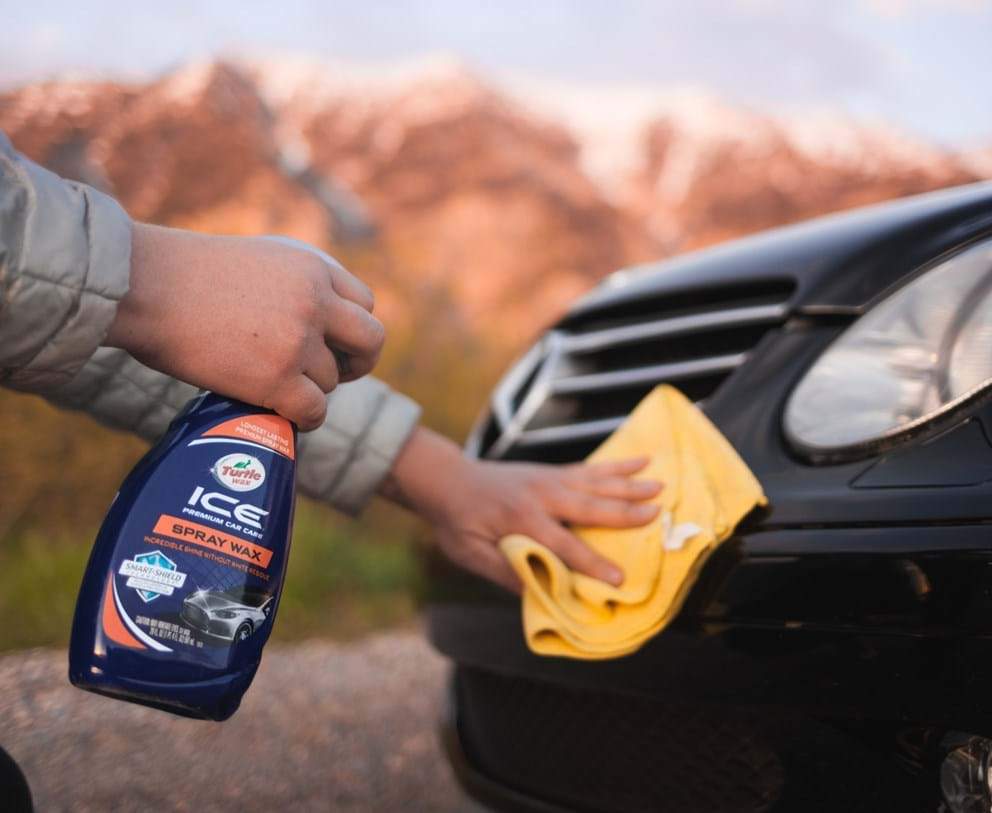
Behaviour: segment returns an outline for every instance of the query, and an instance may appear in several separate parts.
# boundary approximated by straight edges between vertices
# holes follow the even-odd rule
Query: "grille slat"
[[[524,431],[517,440],[516,445],[522,447],[535,446],[604,437],[616,429],[624,420],[623,415],[618,417],[577,423],[569,425]]]
[[[603,313],[593,311],[570,317],[549,332],[514,366],[493,394],[491,415],[476,427],[468,442],[469,453],[492,458],[529,459],[562,462],[581,459],[621,423],[639,401],[657,384],[670,382],[697,403],[709,397],[737,368],[746,363],[752,350],[768,332],[782,325],[788,316],[792,282],[738,283],[724,289],[705,289],[695,295],[684,292],[631,303],[625,309],[612,304]]]
[[[746,359],[746,354],[741,353],[731,355],[624,370],[573,376],[556,380],[551,385],[551,392],[555,395],[570,394],[615,389],[638,384],[672,381],[715,372],[728,372],[741,365]]]
[[[642,342],[648,339],[659,338],[727,326],[740,326],[748,324],[781,320],[785,316],[786,306],[782,304],[773,304],[744,307],[668,318],[598,330],[593,332],[566,336],[562,343],[567,351],[583,352],[630,343]]]

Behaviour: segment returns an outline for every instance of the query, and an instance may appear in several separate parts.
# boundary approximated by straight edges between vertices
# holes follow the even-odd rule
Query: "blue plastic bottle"
[[[69,654],[69,680],[80,688],[192,717],[223,720],[233,715],[255,674],[276,614],[288,557],[295,497],[295,425],[268,411],[209,393],[192,400],[125,480],[106,517],[93,548],[77,601]]]

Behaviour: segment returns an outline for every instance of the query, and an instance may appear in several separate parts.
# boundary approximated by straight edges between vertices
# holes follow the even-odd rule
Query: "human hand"
[[[325,395],[341,383],[361,377],[374,367],[382,348],[385,327],[372,315],[373,295],[369,288],[337,263],[305,247],[266,238],[214,236],[135,223],[132,234],[131,285],[104,342],[124,349],[142,363],[196,386],[275,410],[307,431],[322,425],[326,411]]]
[[[551,465],[482,461],[465,458],[455,444],[425,429],[417,429],[404,449],[382,491],[387,496],[411,508],[433,524],[439,548],[454,562],[513,591],[520,591],[520,581],[497,546],[501,538],[512,533],[526,534],[547,547],[573,570],[618,586],[624,577],[615,564],[594,551],[567,528],[565,524],[622,528],[641,526],[658,515],[658,505],[643,502],[659,494],[662,483],[631,477],[647,465],[648,458],[597,464]]]

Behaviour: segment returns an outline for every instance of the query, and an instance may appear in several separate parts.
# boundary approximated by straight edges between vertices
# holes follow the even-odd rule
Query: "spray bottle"
[[[295,425],[271,412],[207,392],[191,401],[124,481],[99,532],[83,580],[74,617],[69,656],[69,679],[77,687],[191,717],[224,721],[235,712],[256,671],[277,610],[288,557],[294,507],[296,434]]]

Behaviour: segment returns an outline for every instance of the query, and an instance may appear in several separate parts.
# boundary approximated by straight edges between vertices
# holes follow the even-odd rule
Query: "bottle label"
[[[290,423],[275,415],[258,414],[226,420],[182,441],[182,447],[168,450],[144,485],[122,527],[103,592],[101,633],[116,645],[206,667],[227,670],[257,660],[270,629],[285,568],[293,497],[294,436]]]

